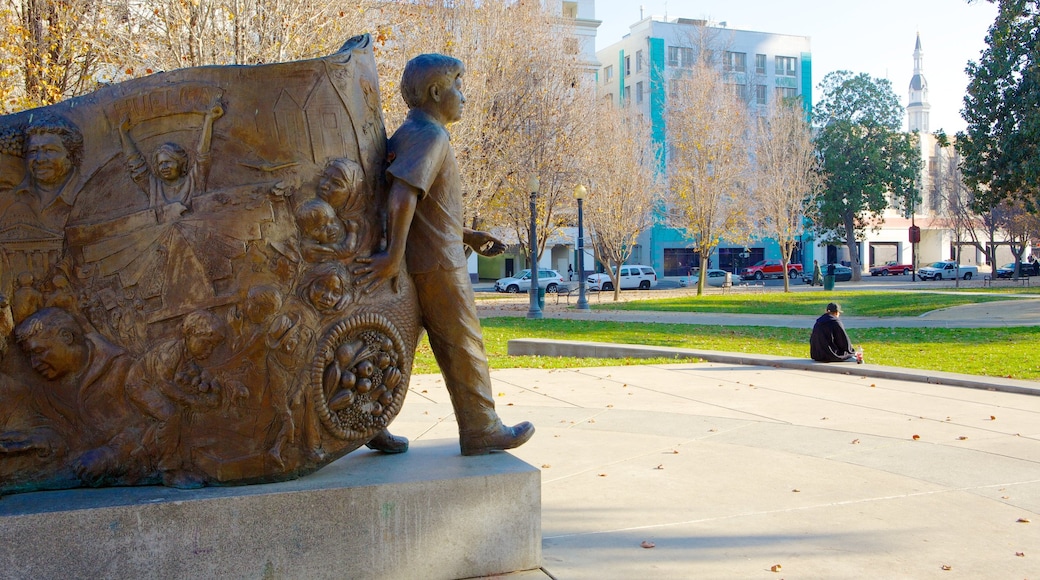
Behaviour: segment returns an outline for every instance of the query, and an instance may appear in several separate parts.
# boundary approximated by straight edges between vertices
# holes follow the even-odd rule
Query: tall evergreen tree
[[[986,46],[978,62],[969,62],[966,71],[971,79],[967,88],[962,115],[968,124],[966,130],[957,134],[956,147],[962,157],[961,168],[966,184],[976,191],[974,205],[977,212],[989,211],[1005,199],[1021,199],[1034,209],[1040,204],[1040,77],[1040,3],[1035,0],[999,0],[997,17],[987,33]]]
[[[921,158],[917,146],[917,135],[901,132],[904,111],[888,80],[873,78],[866,74],[855,75],[848,71],[837,71],[826,75],[820,86],[824,96],[815,106],[816,146],[827,184],[821,197],[817,225],[824,238],[843,240],[848,246],[854,281],[860,279],[862,270],[856,243],[866,229],[880,219],[882,212],[892,204],[903,206],[906,200],[918,195],[917,179],[921,168]]]

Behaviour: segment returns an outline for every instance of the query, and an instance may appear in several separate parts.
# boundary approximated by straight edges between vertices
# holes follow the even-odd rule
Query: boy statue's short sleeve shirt
[[[461,179],[447,129],[420,110],[412,109],[405,121],[388,142],[389,165],[387,172],[389,181],[401,180],[418,189],[419,195],[406,246],[406,260],[410,273],[429,272],[439,268],[447,270],[466,267],[463,237],[464,219]]]

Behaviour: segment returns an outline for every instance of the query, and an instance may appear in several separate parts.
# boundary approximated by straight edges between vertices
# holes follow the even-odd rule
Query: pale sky
[[[924,58],[924,74],[929,86],[930,130],[943,128],[950,136],[966,126],[960,115],[968,79],[963,70],[969,60],[977,60],[985,46],[985,36],[997,13],[996,6],[983,0],[969,4],[964,0],[779,0],[595,0],[595,17],[602,22],[597,31],[597,50],[619,41],[640,18],[640,4],[644,9],[644,15],[709,19],[716,22],[726,22],[729,28],[754,31],[809,36],[811,42],[814,103],[820,99],[819,83],[827,73],[842,69],[889,79],[903,106],[907,105],[909,83],[913,73],[913,56],[916,34],[920,32]]]

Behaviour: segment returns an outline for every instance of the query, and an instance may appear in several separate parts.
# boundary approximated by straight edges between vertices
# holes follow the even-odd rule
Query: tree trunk
[[[850,211],[846,211],[844,219],[846,234],[846,244],[849,251],[850,259],[850,266],[852,270],[852,281],[859,281],[862,279],[861,272],[861,266],[859,260],[858,248],[856,247],[854,214]]]
[[[707,272],[708,256],[711,254],[705,253],[700,253],[700,266],[697,285],[697,296],[701,296],[704,294]]]

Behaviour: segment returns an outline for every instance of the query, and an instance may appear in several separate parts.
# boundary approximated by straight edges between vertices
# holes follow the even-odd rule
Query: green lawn
[[[692,325],[572,321],[555,319],[529,320],[522,318],[493,318],[482,320],[486,346],[491,368],[555,368],[601,366],[629,364],[658,364],[676,360],[614,359],[587,359],[544,357],[512,357],[507,354],[507,341],[512,338],[545,338],[671,346],[737,352],[757,353],[808,358],[809,330],[771,327],[731,327]],[[976,329],[932,329],[891,328],[853,329],[850,334],[855,344],[863,347],[868,363],[978,375],[1033,380],[1040,380],[1040,359],[1036,347],[1040,342],[1040,327],[1012,327]],[[413,373],[437,373],[437,367],[425,339],[419,347]],[[832,291],[826,296],[849,303],[847,310],[852,314],[851,301]],[[822,309],[814,304],[810,314]]]
[[[873,291],[833,291],[735,293],[638,300],[613,303],[606,300],[592,305],[594,309],[640,310],[647,311],[696,312],[794,315],[807,316],[822,314],[828,302],[839,302],[845,315],[888,317],[917,316],[932,310],[967,304],[1016,299],[1014,289],[996,289],[996,291],[983,291],[944,293],[915,291],[895,292]],[[1034,293],[1040,293],[1040,289],[1033,289]]]

